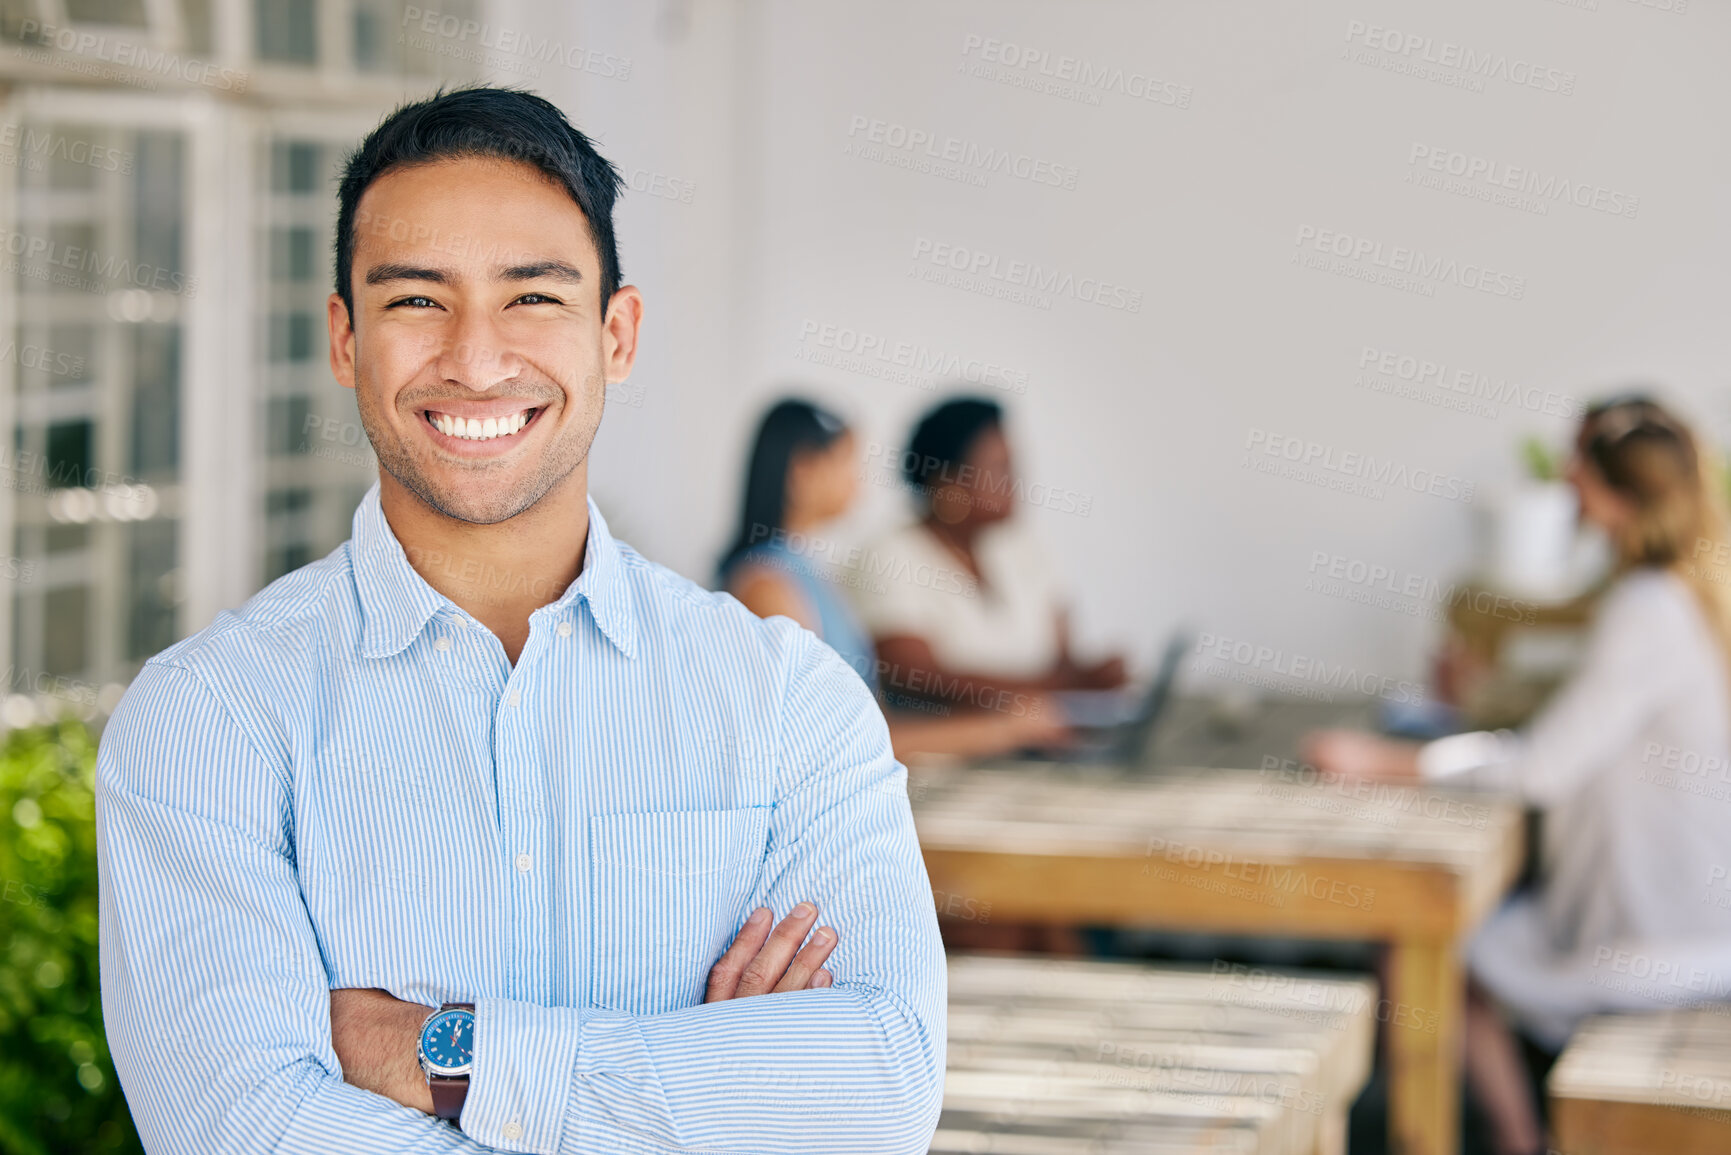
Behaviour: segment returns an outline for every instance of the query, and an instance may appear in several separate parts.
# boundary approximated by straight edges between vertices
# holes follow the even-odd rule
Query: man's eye
[[[403,298],[390,303],[386,308],[395,308],[401,306],[407,306],[417,308],[437,307],[435,302],[430,298],[418,295]]]
[[[558,304],[563,303],[558,299],[546,293],[529,293],[518,297],[514,303],[521,304],[527,303],[532,304],[547,303]]]

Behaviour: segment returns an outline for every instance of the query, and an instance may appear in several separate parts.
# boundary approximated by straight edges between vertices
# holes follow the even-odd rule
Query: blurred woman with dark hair
[[[1607,531],[1617,558],[1614,582],[1603,599],[1580,668],[1524,733],[1464,733],[1419,746],[1341,730],[1311,736],[1306,757],[1325,772],[1366,779],[1462,783],[1518,791],[1545,813],[1537,891],[1517,895],[1485,924],[1466,949],[1470,979],[1465,1053],[1469,1082],[1491,1121],[1499,1155],[1543,1152],[1536,1079],[1584,1017],[1599,1012],[1651,1010],[1723,996],[1731,982],[1731,912],[1703,895],[1731,860],[1731,591],[1726,522],[1715,466],[1687,427],[1650,398],[1629,397],[1592,407],[1583,419],[1568,472],[1584,519]],[[1617,970],[1609,960],[1648,959],[1648,979]]]
[[[1120,687],[1125,681],[1124,663],[1118,657],[1085,666],[1074,661],[1061,586],[1044,550],[1013,514],[1018,481],[1000,407],[989,399],[962,397],[941,403],[918,423],[899,465],[916,499],[919,520],[874,543],[872,554],[887,580],[857,592],[862,615],[875,640],[882,667],[892,673],[890,692],[980,702],[1003,694]],[[963,594],[922,579],[922,575],[958,567],[973,580]]]
[[[750,455],[739,527],[718,568],[719,584],[759,616],[783,615],[795,620],[823,638],[875,690],[880,690],[879,664],[871,642],[837,585],[857,582],[861,575],[827,564],[831,549],[818,532],[846,511],[857,494],[859,461],[856,437],[838,417],[806,401],[789,398],[772,407],[761,422]],[[933,716],[890,709],[885,712],[897,757],[917,752],[986,756],[1062,741],[1067,733],[1056,709],[1042,698],[1027,695],[1011,709],[956,712]]]

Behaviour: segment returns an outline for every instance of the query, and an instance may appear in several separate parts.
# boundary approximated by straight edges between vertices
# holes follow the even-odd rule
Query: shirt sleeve
[[[506,1151],[561,1152],[702,1150],[769,1153],[924,1153],[940,1109],[944,1066],[946,979],[934,908],[906,797],[906,771],[892,758],[885,723],[862,684],[833,652],[802,633],[795,640],[778,773],[782,778],[755,905],[771,906],[779,919],[801,900],[813,901],[840,938],[826,966],[836,978],[832,988],[761,996],[643,1016],[484,999],[477,1002],[475,1073],[462,1121],[466,1132]]]
[[[96,814],[99,864],[101,993],[108,1041],[140,1138],[152,1155],[290,1155],[344,1151],[464,1153],[484,1151],[444,1122],[344,1082],[330,1038],[329,991],[315,935],[300,894],[292,847],[292,810],[285,771],[267,760],[206,685],[184,667],[151,663],[140,673],[111,720],[99,746]]]
[[[1643,576],[1614,587],[1591,631],[1581,665],[1521,736],[1507,732],[1459,734],[1430,743],[1420,750],[1420,774],[1428,780],[1444,779],[1474,786],[1515,790],[1540,807],[1560,803],[1619,757],[1668,698],[1676,693],[1679,648],[1690,643],[1686,610],[1660,575]]]

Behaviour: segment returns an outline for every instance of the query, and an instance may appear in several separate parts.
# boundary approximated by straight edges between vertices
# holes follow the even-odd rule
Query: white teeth
[[[512,435],[519,431],[528,423],[529,415],[526,410],[505,418],[463,419],[440,413],[432,414],[432,422],[439,431],[453,437],[470,440],[485,440]]]

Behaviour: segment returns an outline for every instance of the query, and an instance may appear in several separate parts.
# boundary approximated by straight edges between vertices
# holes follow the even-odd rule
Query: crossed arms
[[[294,861],[294,800],[282,752],[245,727],[206,677],[184,666],[153,662],[141,673],[106,732],[99,757],[98,804],[104,1010],[112,1053],[142,1138],[152,1153],[349,1151],[470,1153],[494,1149],[552,1153],[609,1151],[914,1152],[926,1150],[940,1099],[944,1046],[942,958],[926,882],[883,724],[862,690],[865,715],[822,722],[808,754],[816,768],[777,803],[756,904],[783,912],[806,900],[832,917],[842,937],[828,968],[832,984],[761,994],[641,1017],[589,1007],[550,1007],[502,998],[476,997],[475,1067],[459,1133],[421,1111],[347,1082],[332,1033],[333,999]],[[857,679],[827,650],[827,658],[802,663],[794,680]],[[773,957],[752,971],[753,983],[773,976]]]

